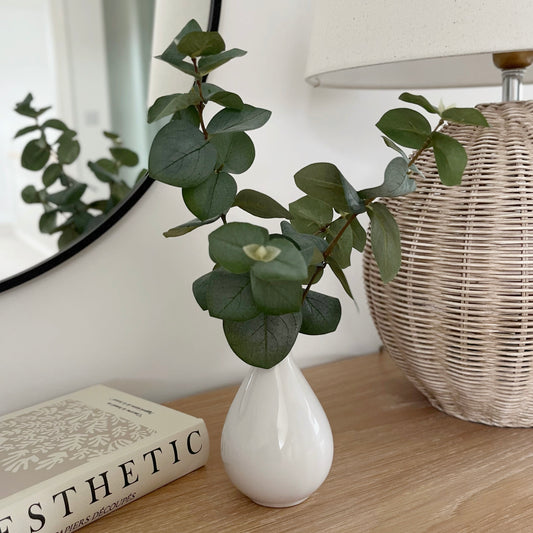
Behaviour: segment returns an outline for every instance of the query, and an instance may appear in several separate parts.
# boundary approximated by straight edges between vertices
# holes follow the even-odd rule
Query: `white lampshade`
[[[420,88],[500,85],[501,81],[500,71],[492,64],[492,53],[533,49],[533,0],[315,0],[315,10],[305,79],[313,86],[367,88]],[[524,82],[533,82],[533,67],[525,73]]]

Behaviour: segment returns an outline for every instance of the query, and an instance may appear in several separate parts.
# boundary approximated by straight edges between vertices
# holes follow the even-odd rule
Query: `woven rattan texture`
[[[460,418],[500,426],[533,427],[533,101],[479,105],[491,128],[450,125],[443,131],[453,136],[465,146],[469,160],[461,186],[447,187],[440,184],[432,153],[426,153],[417,164],[426,177],[418,179],[417,190],[406,197],[382,200],[394,214],[400,228],[402,243],[402,266],[397,278],[384,287],[368,244],[364,257],[365,284],[371,313],[380,335],[390,354],[407,376],[435,407]]]

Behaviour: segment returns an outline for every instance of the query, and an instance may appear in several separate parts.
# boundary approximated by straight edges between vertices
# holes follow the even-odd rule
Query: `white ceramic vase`
[[[301,372],[290,355],[272,369],[252,368],[240,387],[228,412],[223,429],[221,443],[221,454],[227,474],[234,485],[257,504],[272,507],[288,507],[302,502],[320,486],[328,475],[333,457],[333,441],[330,425],[322,406]]]

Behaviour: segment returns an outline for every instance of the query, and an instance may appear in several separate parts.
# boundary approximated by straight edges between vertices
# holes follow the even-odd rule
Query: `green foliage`
[[[160,96],[148,110],[149,122],[169,116],[169,121],[156,136],[150,152],[150,173],[156,180],[182,188],[183,201],[196,218],[163,233],[168,237],[182,236],[206,225],[222,222],[208,237],[209,254],[215,265],[213,270],[193,282],[193,294],[199,306],[213,317],[221,319],[226,338],[233,351],[248,364],[265,368],[271,368],[288,354],[299,333],[314,335],[328,334],[336,329],[341,317],[341,305],[339,299],[311,290],[329,267],[348,296],[354,298],[344,271],[351,263],[352,250],[362,252],[366,245],[367,233],[357,217],[365,212],[370,219],[370,245],[385,284],[397,275],[401,265],[401,246],[400,233],[393,215],[379,198],[399,197],[416,191],[416,179],[424,179],[415,164],[421,153],[432,147],[441,181],[447,185],[459,184],[467,161],[461,144],[438,130],[447,122],[486,127],[485,119],[477,110],[435,107],[423,96],[403,93],[399,100],[417,106],[439,121],[434,128],[421,112],[408,108],[389,110],[377,123],[386,144],[398,154],[386,167],[382,184],[358,191],[334,164],[323,162],[309,164],[294,175],[295,184],[305,195],[289,204],[288,209],[266,194],[249,188],[238,191],[232,175],[247,172],[255,159],[253,140],[246,132],[262,127],[270,117],[270,111],[245,103],[239,95],[204,81],[203,75],[246,53],[239,49],[225,50],[224,40],[215,32],[203,32],[194,20],[185,26],[159,58],[192,77],[190,92]],[[281,234],[270,234],[266,228],[245,222],[227,221],[234,206],[260,218],[281,218]],[[206,124],[204,110],[214,105],[222,107]],[[100,161],[98,170],[104,179],[111,170]],[[27,197],[36,200],[36,191],[26,191]],[[416,149],[409,157],[401,147]],[[49,180],[57,179],[51,169]]]
[[[33,185],[25,187],[20,194],[25,203],[41,204],[44,212],[39,219],[39,229],[43,234],[58,234],[58,248],[63,248],[92,229],[131,191],[131,187],[119,175],[120,168],[124,166],[131,167],[138,165],[139,160],[136,153],[122,146],[121,138],[115,133],[103,132],[104,136],[111,141],[110,158],[103,158],[93,162],[89,161],[88,166],[97,179],[109,185],[109,192],[107,197],[87,203],[82,199],[88,185],[78,181],[70,176],[66,167],[77,160],[81,151],[76,132],[68,127],[64,122],[56,118],[48,119],[41,124],[38,118],[51,107],[37,109],[32,106],[33,97],[29,93],[25,99],[16,105],[15,112],[34,120],[35,124],[21,129],[15,134],[16,138],[32,133],[37,133],[38,137],[31,139],[24,147],[21,158],[21,167],[34,171],[43,170],[42,177],[43,188],[38,189]]]

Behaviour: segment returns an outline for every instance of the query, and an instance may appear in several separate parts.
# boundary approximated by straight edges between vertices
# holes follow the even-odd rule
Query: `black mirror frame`
[[[86,234],[81,237],[66,248],[58,252],[49,258],[29,268],[9,277],[0,280],[0,292],[6,291],[33,279],[45,273],[69,259],[88,246],[106,232],[132,208],[146,192],[154,181],[147,173],[140,183],[133,189],[132,193],[117,206],[102,223]],[[211,0],[208,29],[211,31],[217,31],[219,26],[221,8],[222,0]]]

